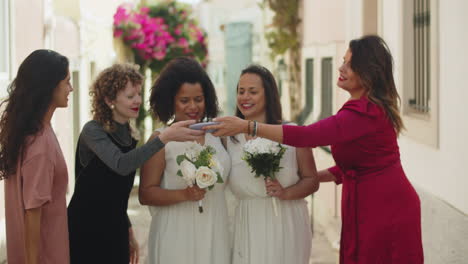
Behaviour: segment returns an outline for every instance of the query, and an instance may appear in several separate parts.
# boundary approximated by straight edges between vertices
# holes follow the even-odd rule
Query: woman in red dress
[[[311,147],[331,145],[332,153],[337,166],[319,172],[320,181],[334,181],[338,184],[343,183],[342,200],[342,226],[340,252],[340,264],[419,264],[424,262],[421,234],[421,217],[419,197],[403,171],[401,164],[397,137],[403,126],[398,109],[399,99],[393,77],[393,59],[385,42],[379,36],[367,36],[351,41],[339,71],[338,86],[349,92],[351,97],[335,115],[308,126],[298,126],[258,124],[233,117],[225,117],[216,119],[222,123],[205,129],[217,129],[216,136],[232,135],[246,132],[296,147]]]

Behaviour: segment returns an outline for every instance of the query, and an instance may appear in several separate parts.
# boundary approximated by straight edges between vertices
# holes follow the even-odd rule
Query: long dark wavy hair
[[[199,83],[202,88],[205,101],[205,109],[204,118],[213,118],[217,116],[219,112],[219,108],[215,88],[207,73],[197,61],[188,57],[179,57],[172,60],[164,67],[155,83],[151,88],[151,94],[149,99],[151,112],[155,118],[166,124],[172,119],[175,114],[174,98],[181,87],[184,83],[194,84]]]
[[[36,50],[29,55],[20,65],[16,77],[8,88],[9,95],[0,105],[4,110],[0,119],[0,179],[5,179],[10,175],[15,174],[18,161],[23,155],[26,149],[27,137],[35,135],[42,130],[44,118],[52,102],[54,92],[60,82],[66,78],[68,74],[69,62],[66,57],[52,50]]]
[[[350,41],[349,47],[352,54],[351,61],[351,69],[359,76],[366,91],[368,99],[385,110],[387,116],[398,134],[404,129],[404,126],[399,111],[400,99],[395,84],[393,76],[393,58],[387,45],[381,37],[374,35],[369,35],[361,38]]]
[[[281,124],[283,120],[282,119],[282,109],[277,85],[273,75],[268,69],[260,65],[253,64],[242,70],[240,77],[241,76],[248,73],[257,75],[261,78],[265,96],[265,104],[266,124]],[[236,116],[243,119],[245,118],[237,106],[236,108]],[[236,89],[238,89],[238,84]]]

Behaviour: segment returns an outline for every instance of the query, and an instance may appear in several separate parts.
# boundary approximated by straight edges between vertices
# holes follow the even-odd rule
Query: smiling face
[[[205,115],[205,99],[202,87],[199,83],[184,83],[179,89],[174,99],[175,115],[175,121],[192,120],[201,120]]]
[[[67,107],[68,105],[68,97],[69,93],[73,91],[73,88],[70,82],[70,75],[69,70],[67,76],[64,80],[61,80],[55,89],[53,94],[52,105],[55,108]]]
[[[249,73],[245,73],[240,77],[237,92],[237,106],[240,111],[245,118],[245,119],[254,120],[262,122],[265,122],[265,89],[264,89],[261,77],[256,74]]]
[[[358,99],[364,92],[364,88],[361,84],[361,81],[359,77],[351,68],[351,64],[352,54],[350,50],[348,49],[343,59],[343,63],[339,69],[339,77],[337,83],[339,87],[347,91],[351,94],[354,99]]]
[[[139,108],[142,102],[141,91],[141,84],[136,84],[135,86],[132,82],[128,81],[126,87],[118,92],[117,93],[115,100],[108,103],[112,109],[113,104],[113,119],[119,123],[123,123],[128,122],[130,118],[134,118],[138,117]]]

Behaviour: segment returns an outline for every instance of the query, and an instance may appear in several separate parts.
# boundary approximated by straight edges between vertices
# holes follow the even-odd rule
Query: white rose
[[[217,176],[215,172],[209,168],[205,166],[202,166],[197,169],[196,174],[196,182],[198,186],[199,187],[203,189],[213,185],[217,182]]]
[[[196,175],[196,167],[189,161],[185,159],[181,162],[181,164],[180,165],[183,178],[187,183],[190,186],[192,186],[194,182]]]
[[[202,146],[198,143],[194,141],[195,142],[189,142],[189,146],[187,147],[186,152],[187,157],[193,161],[195,161],[198,157],[199,156],[201,151],[203,150],[203,146]]]

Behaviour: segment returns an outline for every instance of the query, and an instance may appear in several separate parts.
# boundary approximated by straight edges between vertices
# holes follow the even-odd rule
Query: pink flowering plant
[[[195,58],[204,66],[206,66],[207,58],[206,33],[198,26],[196,22],[191,16],[191,10],[189,6],[175,1],[163,1],[156,5],[152,5],[135,7],[131,4],[124,4],[119,6],[114,16],[113,30],[114,34],[114,38],[121,38],[124,44],[132,50],[136,63],[142,66],[148,67],[155,73],[159,72],[167,62],[176,57],[183,56],[187,56]]]

